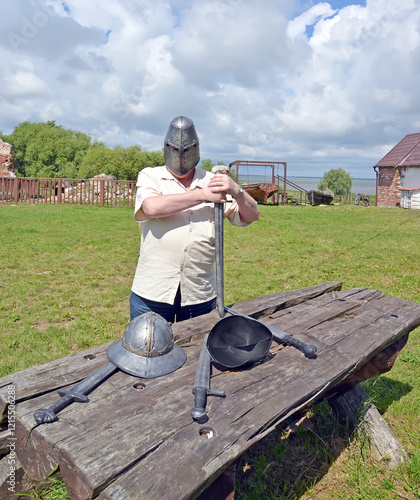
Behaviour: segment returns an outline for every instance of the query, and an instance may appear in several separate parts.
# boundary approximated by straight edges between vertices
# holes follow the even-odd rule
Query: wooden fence
[[[136,181],[105,179],[78,179],[44,178],[0,177],[0,203],[29,204],[63,204],[96,205],[110,207],[122,206],[127,207],[135,207]]]

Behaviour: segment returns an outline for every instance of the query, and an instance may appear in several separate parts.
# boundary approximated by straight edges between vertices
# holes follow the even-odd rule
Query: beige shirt
[[[136,219],[139,223],[141,234],[140,255],[131,291],[149,300],[173,304],[178,287],[181,286],[181,305],[192,305],[208,301],[216,297],[215,264],[215,240],[214,203],[204,203],[167,217],[148,219],[141,208],[143,201],[150,196],[181,193],[186,192],[186,188],[170,172],[165,166],[142,169],[138,176],[135,210]],[[196,167],[195,174],[190,189],[200,189],[207,186],[213,174]],[[237,202],[225,203],[225,215],[233,225],[245,226],[249,224],[240,220]]]

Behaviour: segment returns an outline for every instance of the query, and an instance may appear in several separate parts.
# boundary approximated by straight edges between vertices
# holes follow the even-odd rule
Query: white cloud
[[[48,97],[50,91],[47,84],[40,78],[33,73],[26,71],[19,71],[14,74],[10,75],[4,83],[3,91],[5,96],[12,99],[18,98],[20,99],[25,98],[30,99],[34,99],[38,97]]]
[[[373,176],[372,165],[405,134],[420,131],[420,97],[418,91],[420,67],[420,0],[367,0],[366,5],[355,2],[313,2],[308,9],[297,0],[204,0],[199,3],[189,0],[104,0],[100,2],[45,0],[15,0],[4,7],[0,25],[0,100],[2,111],[0,129],[7,134],[23,120],[38,121],[55,120],[61,125],[88,133],[112,146],[139,144],[145,149],[160,149],[169,122],[175,115],[184,114],[194,119],[201,142],[201,157],[227,162],[242,159],[287,161],[290,175],[322,175],[325,170],[343,165],[356,177]]]
[[[287,34],[292,40],[299,36],[306,36],[306,31],[308,26],[313,26],[320,22],[326,18],[330,17],[338,11],[332,9],[329,3],[320,3],[315,5],[308,10],[304,12],[289,22],[287,29]],[[322,33],[325,30],[321,30]]]

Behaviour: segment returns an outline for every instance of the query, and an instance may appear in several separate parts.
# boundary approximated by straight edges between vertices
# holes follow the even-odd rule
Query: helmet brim
[[[122,343],[122,339],[118,339],[110,344],[107,350],[107,354],[110,361],[121,370],[131,375],[142,378],[156,378],[170,373],[180,368],[185,362],[187,357],[183,349],[175,343],[171,351],[160,356],[147,357],[138,355],[125,349]]]

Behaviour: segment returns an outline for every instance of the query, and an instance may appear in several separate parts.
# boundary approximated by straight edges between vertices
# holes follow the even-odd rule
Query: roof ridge
[[[418,134],[419,135],[419,139],[418,140],[406,154],[397,162],[396,161],[395,167],[399,166],[404,163],[407,159],[418,146],[420,143],[420,133],[415,133],[417,134],[407,134],[410,135],[414,135]]]

